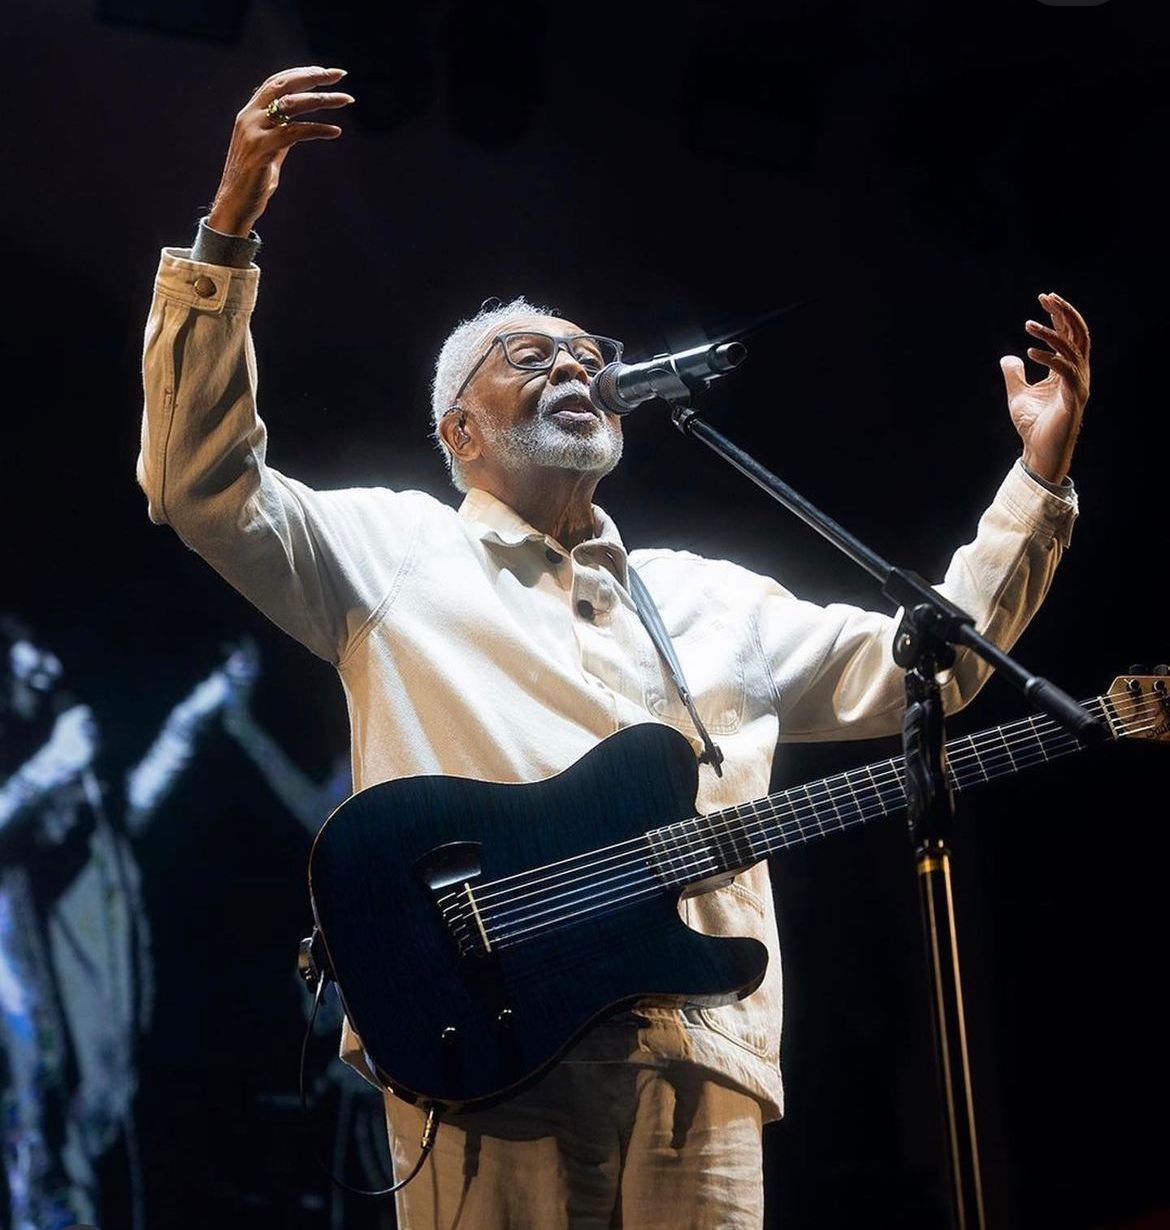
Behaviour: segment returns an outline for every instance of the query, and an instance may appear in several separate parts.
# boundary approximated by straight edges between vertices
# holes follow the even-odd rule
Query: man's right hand
[[[302,140],[333,139],[340,136],[343,130],[335,124],[299,120],[295,117],[322,108],[340,108],[355,101],[352,95],[338,92],[317,92],[320,86],[337,83],[347,70],[336,68],[304,67],[280,71],[264,82],[237,116],[221,180],[207,224],[222,233],[247,236],[278,186],[282,163],[293,145]],[[272,119],[267,109],[275,102],[289,121],[286,125]]]

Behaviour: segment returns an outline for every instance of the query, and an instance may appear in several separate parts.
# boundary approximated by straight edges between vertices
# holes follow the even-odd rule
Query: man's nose
[[[557,347],[548,379],[550,383],[558,384],[573,380],[578,380],[584,383],[589,383],[589,373],[572,353],[566,342],[560,342]]]

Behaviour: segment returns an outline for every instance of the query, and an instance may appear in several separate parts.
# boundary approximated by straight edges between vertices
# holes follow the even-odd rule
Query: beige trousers
[[[625,1062],[566,1062],[560,1064],[535,1086],[499,1107],[442,1121],[433,1153],[418,1176],[397,1196],[399,1230],[762,1230],[761,1108],[755,1100],[688,1063],[651,1068]],[[416,1158],[424,1114],[390,1095],[386,1107],[397,1176],[406,1174]]]

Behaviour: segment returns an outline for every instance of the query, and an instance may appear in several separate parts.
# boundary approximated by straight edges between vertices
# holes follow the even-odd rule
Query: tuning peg
[[[1148,667],[1144,664],[1134,664],[1129,667],[1128,674],[1133,675],[1148,675],[1150,672]]]
[[[1157,676],[1165,676],[1170,675],[1170,667],[1166,663],[1154,665],[1152,673]]]

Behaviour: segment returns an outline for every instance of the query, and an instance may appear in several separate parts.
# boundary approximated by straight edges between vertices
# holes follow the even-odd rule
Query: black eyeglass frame
[[[615,348],[615,362],[620,360],[624,352],[624,345],[616,339],[590,333],[579,333],[571,335],[553,335],[540,330],[528,330],[509,331],[496,335],[489,346],[479,358],[460,386],[452,400],[452,404],[444,413],[443,417],[455,411],[460,397],[473,377],[494,349],[497,343],[501,344],[506,363],[518,370],[527,371],[544,371],[552,368],[563,344],[571,356],[576,358],[569,344],[582,339],[589,339],[607,343]],[[508,353],[507,340],[513,337],[527,337],[536,336],[548,338],[553,344],[552,352],[548,360],[539,364],[519,364],[513,361]]]

